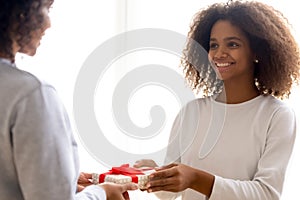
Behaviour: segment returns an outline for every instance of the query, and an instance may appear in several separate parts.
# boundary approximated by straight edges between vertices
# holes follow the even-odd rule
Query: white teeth
[[[226,67],[232,64],[230,63],[216,63],[216,66],[219,67]]]

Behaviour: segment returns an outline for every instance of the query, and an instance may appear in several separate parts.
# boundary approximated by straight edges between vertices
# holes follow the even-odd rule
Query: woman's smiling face
[[[254,80],[254,62],[255,56],[250,47],[248,39],[241,29],[236,26],[232,25],[230,21],[226,20],[218,20],[213,26],[211,30],[210,41],[209,56],[215,66],[215,69],[220,79],[224,80],[224,82],[229,81],[238,81],[247,80],[251,79]]]

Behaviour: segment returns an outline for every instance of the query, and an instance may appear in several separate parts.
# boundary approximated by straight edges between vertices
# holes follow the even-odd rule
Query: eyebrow
[[[239,38],[234,36],[230,37],[227,37],[223,40],[225,41],[234,40],[243,41]],[[214,38],[210,38],[210,41],[216,41],[218,40]]]

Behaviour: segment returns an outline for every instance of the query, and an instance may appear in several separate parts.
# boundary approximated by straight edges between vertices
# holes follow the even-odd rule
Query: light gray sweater
[[[62,104],[57,96],[55,89],[51,86],[42,82],[30,73],[20,70],[6,60],[0,58],[0,200],[50,200],[93,199],[106,199],[105,191],[100,187],[96,186],[91,186],[80,193],[76,194],[76,185],[79,172],[79,166],[76,141],[74,139],[68,117]]]

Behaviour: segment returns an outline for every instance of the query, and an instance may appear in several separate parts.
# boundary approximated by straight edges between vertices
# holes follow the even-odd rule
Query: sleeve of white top
[[[228,199],[233,200],[241,200],[239,199],[248,200],[279,200],[282,190],[286,170],[292,151],[295,139],[296,131],[296,122],[295,113],[290,108],[282,107],[274,113],[270,122],[266,139],[266,143],[264,151],[258,163],[256,173],[252,180],[248,181],[227,179],[215,175],[215,180],[210,200]],[[262,121],[261,123],[266,123]]]
[[[178,137],[178,131],[182,130],[181,125],[181,120],[182,120],[181,116],[182,116],[180,112],[176,117],[173,123],[172,129],[170,134],[168,147],[166,157],[164,162],[167,164],[174,162],[176,162],[180,163],[180,152],[178,146],[179,148],[180,137]],[[176,193],[163,191],[159,191],[154,193],[157,198],[161,200],[174,200],[178,197],[181,196],[181,193]]]
[[[106,193],[103,188],[97,185],[93,185],[86,187],[84,190],[76,194],[75,200],[106,200]]]
[[[180,196],[181,196],[181,193],[177,193],[162,191],[158,191],[160,192],[156,192],[154,193],[157,198],[161,200],[174,200]]]

